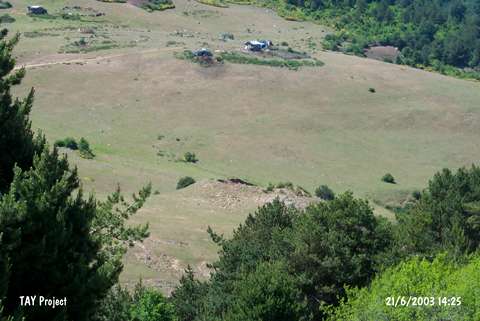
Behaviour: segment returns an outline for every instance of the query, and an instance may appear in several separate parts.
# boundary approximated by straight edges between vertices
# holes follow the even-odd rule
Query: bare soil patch
[[[266,191],[260,187],[236,180],[224,180],[220,181],[208,180],[203,180],[181,191],[187,193],[193,197],[202,199],[201,200],[221,209],[230,210],[241,208],[248,208],[261,206],[271,202],[277,198],[289,205],[302,209],[319,200],[312,197],[301,195],[288,188],[277,188],[270,192]]]
[[[386,61],[395,62],[399,55],[400,55],[400,51],[396,47],[390,46],[374,46],[365,51],[365,54],[368,58],[382,61]]]

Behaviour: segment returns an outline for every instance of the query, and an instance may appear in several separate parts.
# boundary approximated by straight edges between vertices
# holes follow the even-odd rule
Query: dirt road
[[[70,64],[81,63],[96,62],[104,60],[112,59],[129,56],[144,54],[159,52],[172,51],[183,49],[182,47],[171,47],[167,48],[159,48],[149,49],[133,52],[115,54],[99,56],[87,57],[78,58],[70,59],[61,59],[57,60],[38,63],[28,63],[18,66],[13,70],[17,70],[22,68],[29,69],[48,66],[64,64]]]

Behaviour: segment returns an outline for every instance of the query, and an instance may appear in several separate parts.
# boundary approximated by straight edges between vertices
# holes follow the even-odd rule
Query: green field
[[[207,6],[194,1],[176,0],[175,9],[151,13],[128,4],[111,4],[91,0],[77,1],[43,0],[36,3],[45,6],[55,19],[32,18],[24,14],[28,1],[12,0],[13,9],[0,10],[14,17],[16,22],[6,25],[10,30],[25,33],[17,49],[18,62],[28,68],[26,79],[16,94],[23,96],[32,85],[36,88],[36,101],[33,113],[33,127],[43,130],[50,142],[69,136],[87,138],[97,156],[92,160],[86,160],[71,152],[69,157],[78,167],[85,188],[102,197],[113,191],[118,182],[128,194],[150,181],[161,194],[152,196],[136,221],[150,221],[152,236],[145,244],[148,253],[137,247],[128,254],[123,280],[132,283],[140,277],[167,290],[171,288],[187,264],[192,264],[200,275],[208,275],[205,264],[215,258],[215,248],[205,231],[208,225],[227,235],[258,203],[243,201],[244,193],[222,195],[222,187],[216,184],[211,191],[203,189],[201,184],[176,192],[175,187],[179,177],[190,175],[196,180],[241,177],[262,186],[271,182],[290,181],[312,191],[320,184],[327,184],[336,191],[352,190],[356,195],[369,198],[379,214],[393,215],[380,205],[400,202],[410,191],[423,188],[432,174],[444,167],[454,168],[476,162],[480,156],[480,87],[478,82],[460,80],[406,67],[321,50],[320,43],[328,29],[308,22],[294,22],[281,19],[273,11],[246,6],[231,5],[227,8]],[[303,50],[326,64],[321,67],[302,67],[297,71],[266,66],[226,63],[207,68],[174,57],[174,53],[206,47],[216,50],[241,50],[245,41],[256,38],[270,39],[275,43],[286,42],[296,50]],[[64,6],[92,7],[106,16],[67,20],[58,16]],[[200,161],[194,165],[178,161],[188,151],[196,153]],[[230,197],[242,199],[234,206],[220,206],[217,201]],[[392,173],[398,183],[394,186],[380,181],[386,172]],[[235,40],[221,41],[219,35],[225,32],[235,34]],[[82,39],[88,44],[80,47],[74,44]],[[73,53],[65,53],[65,48],[78,49]]]

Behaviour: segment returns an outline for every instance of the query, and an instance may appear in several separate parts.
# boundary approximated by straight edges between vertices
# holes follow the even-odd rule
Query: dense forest
[[[14,71],[15,63],[11,53],[19,37],[8,37],[5,29],[0,35],[0,321],[263,321],[378,320],[480,320],[480,255],[480,168],[475,166],[454,171],[446,169],[436,174],[422,192],[414,192],[404,208],[399,209],[393,222],[375,215],[368,201],[356,198],[351,192],[335,195],[329,190],[329,197],[300,211],[277,200],[261,207],[236,229],[231,238],[226,238],[209,228],[207,232],[219,247],[219,259],[211,264],[211,278],[200,282],[189,267],[170,297],[166,297],[157,290],[138,284],[134,291],[128,291],[117,284],[122,267],[122,259],[129,246],[148,237],[148,226],[133,226],[126,221],[146,203],[151,191],[150,185],[144,188],[128,202],[117,189],[104,201],[83,194],[77,172],[55,146],[51,148],[42,134],[33,134],[29,117],[34,101],[33,89],[25,99],[15,99],[11,93],[12,86],[18,85],[26,74],[24,68]],[[68,305],[52,308],[19,306],[19,296],[38,295],[68,299]],[[428,298],[429,305],[392,307],[388,298],[403,298],[392,301],[405,302],[411,296]]]
[[[425,68],[431,68],[444,73],[470,77],[479,78],[480,64],[480,2],[473,0],[284,0],[267,0],[260,2],[278,9],[282,15],[293,19],[300,18],[309,18],[332,25],[338,31],[334,34],[327,36],[325,43],[327,49],[339,50],[363,56],[365,48],[381,45],[388,45],[397,47],[401,53],[396,62],[402,64]]]

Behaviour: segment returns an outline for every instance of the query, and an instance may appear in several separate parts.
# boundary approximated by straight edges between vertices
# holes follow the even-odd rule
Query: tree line
[[[18,35],[7,40],[7,30],[2,30],[0,41],[0,321],[85,321],[283,321],[353,320],[476,320],[480,315],[478,292],[480,285],[480,168],[474,166],[453,171],[446,169],[434,175],[423,192],[417,194],[414,203],[398,211],[395,222],[376,216],[367,200],[359,199],[349,192],[337,195],[330,191],[323,201],[300,210],[276,200],[252,212],[228,239],[209,228],[207,232],[219,248],[219,259],[211,264],[211,277],[204,282],[196,278],[193,269],[187,268],[178,286],[168,299],[158,291],[139,284],[132,293],[117,284],[122,267],[122,259],[130,245],[148,236],[148,225],[129,225],[126,221],[143,206],[152,191],[149,185],[142,189],[128,202],[118,188],[104,201],[83,193],[76,170],[55,147],[51,148],[42,134],[33,134],[29,117],[34,99],[33,89],[25,99],[13,99],[10,88],[20,83],[25,74],[23,68],[15,72],[12,51],[18,40]],[[413,308],[392,308],[383,301],[391,295],[435,297],[436,306]],[[19,296],[42,295],[46,297],[68,298],[68,304],[54,309],[20,306]],[[441,298],[461,297],[461,306],[447,306]],[[317,191],[323,196],[327,190],[323,188]]]
[[[479,70],[480,66],[480,3],[475,0],[265,0],[259,2],[281,9],[282,14],[287,16],[296,14],[301,17],[308,17],[334,26],[338,31],[334,34],[327,36],[324,44],[327,49],[340,50],[364,56],[364,49],[378,45],[389,45],[397,47],[401,53],[396,62],[413,66],[431,68],[444,73],[461,75],[480,78]]]
[[[227,239],[209,230],[212,239],[219,247],[219,258],[212,266],[211,278],[205,282],[196,281],[191,270],[187,270],[172,298],[182,321],[216,320],[221,321],[330,320],[473,320],[479,317],[480,306],[475,294],[480,283],[480,256],[478,252],[480,241],[480,168],[473,166],[453,172],[445,169],[434,176],[427,187],[409,207],[398,211],[395,223],[374,215],[367,201],[356,198],[349,192],[336,196],[331,200],[310,206],[303,211],[289,207],[277,200],[260,208],[235,230],[232,237]],[[434,298],[434,305],[397,308],[389,306],[385,300],[390,296],[413,296]],[[454,298],[460,298],[460,304],[449,306],[445,301]]]

